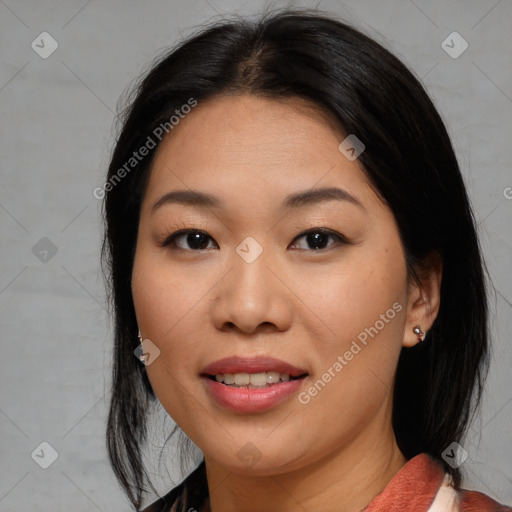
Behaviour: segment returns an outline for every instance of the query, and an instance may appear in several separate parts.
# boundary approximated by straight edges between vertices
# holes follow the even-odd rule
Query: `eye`
[[[314,228],[303,233],[294,239],[294,242],[303,238],[305,239],[307,245],[313,246],[311,250],[318,251],[323,250],[339,243],[346,244],[350,242],[342,235],[340,233],[322,228]],[[329,238],[335,239],[335,244],[327,245]],[[308,247],[299,247],[300,250],[308,250]]]
[[[185,229],[176,232],[169,236],[162,244],[162,246],[172,246],[179,249],[186,250],[204,250],[208,248],[208,240],[213,240],[208,234],[199,230],[189,229]],[[188,244],[188,248],[183,246],[183,244]]]
[[[162,244],[162,248],[170,246],[174,249],[197,251],[202,251],[211,248],[218,248],[216,242],[214,247],[208,245],[208,242],[213,240],[210,235],[203,231],[194,229],[182,229],[168,236]],[[339,233],[323,228],[314,228],[303,233],[295,238],[291,246],[296,245],[296,240],[305,239],[306,244],[311,247],[297,247],[301,250],[308,250],[319,251],[327,249],[337,244],[348,244],[349,242],[344,236]],[[329,238],[333,239],[334,243],[328,244]]]

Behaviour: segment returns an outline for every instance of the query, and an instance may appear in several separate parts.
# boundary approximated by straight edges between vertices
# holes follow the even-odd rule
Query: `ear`
[[[440,303],[442,272],[442,259],[440,255],[437,251],[432,251],[423,261],[418,276],[420,283],[413,280],[409,283],[409,292],[406,325],[403,340],[403,346],[407,347],[411,347],[420,342],[418,335],[413,332],[414,327],[419,325],[426,337],[427,332],[432,326],[438,314]]]

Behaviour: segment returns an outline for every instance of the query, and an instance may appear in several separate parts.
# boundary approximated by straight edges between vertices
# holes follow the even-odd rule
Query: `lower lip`
[[[243,388],[231,387],[206,377],[202,377],[208,391],[217,403],[231,411],[247,413],[252,413],[265,411],[278,405],[286,400],[300,388],[303,383],[304,378],[297,379],[278,383],[265,388]]]

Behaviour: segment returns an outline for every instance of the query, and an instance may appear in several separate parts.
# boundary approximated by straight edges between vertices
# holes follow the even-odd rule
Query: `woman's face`
[[[209,459],[233,471],[257,474],[274,474],[296,469],[352,446],[369,447],[383,431],[390,432],[393,379],[404,336],[410,299],[403,248],[393,215],[373,191],[357,159],[350,161],[338,147],[344,138],[323,114],[306,109],[298,100],[280,102],[245,95],[200,102],[162,142],[156,155],[142,206],[132,281],[137,319],[142,335],[161,351],[146,367],[152,387],[164,408]],[[195,194],[207,194],[214,202],[201,201]],[[171,239],[171,234],[184,229],[191,231]],[[180,190],[182,196],[167,195]]]

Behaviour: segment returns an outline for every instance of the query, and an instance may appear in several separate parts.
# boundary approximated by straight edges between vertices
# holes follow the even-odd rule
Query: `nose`
[[[253,334],[258,331],[267,332],[275,332],[284,331],[290,328],[292,316],[292,294],[286,285],[286,280],[271,257],[271,252],[263,250],[262,254],[254,261],[250,262],[246,261],[235,252],[230,261],[231,269],[214,289],[216,294],[212,303],[212,316],[215,327],[222,331],[233,330],[247,334]]]

